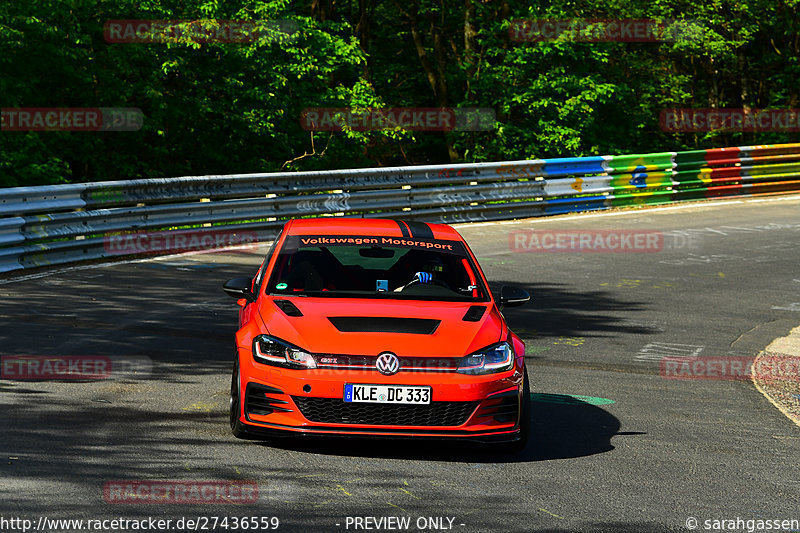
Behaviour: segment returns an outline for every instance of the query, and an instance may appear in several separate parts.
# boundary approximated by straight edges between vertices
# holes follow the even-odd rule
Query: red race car
[[[456,230],[447,225],[397,220],[338,218],[289,220],[275,241],[254,278],[236,278],[224,283],[225,292],[238,299],[240,311],[231,386],[230,423],[235,437],[260,439],[292,434],[301,435],[448,438],[501,443],[515,450],[525,446],[529,427],[530,396],[522,340],[509,329],[500,310],[503,306],[522,305],[531,298],[525,290],[505,285],[496,302],[471,250]]]

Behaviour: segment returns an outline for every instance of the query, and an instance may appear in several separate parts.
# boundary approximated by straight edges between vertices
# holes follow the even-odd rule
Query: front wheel
[[[231,382],[231,389],[229,406],[230,410],[229,416],[231,429],[234,436],[241,439],[247,438],[245,429],[240,420],[241,412],[241,381],[238,360],[238,354],[234,361]]]
[[[516,454],[522,452],[526,447],[528,443],[531,426],[531,397],[529,380],[527,374],[527,368],[523,378],[523,390],[520,408],[520,420],[519,424],[520,430],[518,440],[505,444],[501,445],[501,449],[507,453]]]

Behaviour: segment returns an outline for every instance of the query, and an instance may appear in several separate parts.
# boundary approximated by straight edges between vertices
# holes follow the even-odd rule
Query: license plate
[[[429,404],[431,400],[431,386],[407,386],[385,385],[355,384],[345,384],[344,391],[344,402],[363,403],[417,404]]]

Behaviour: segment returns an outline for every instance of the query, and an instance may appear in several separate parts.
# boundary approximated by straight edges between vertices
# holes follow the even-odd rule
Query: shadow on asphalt
[[[348,457],[441,462],[457,468],[560,460],[606,453],[614,449],[611,439],[620,434],[620,421],[602,408],[584,402],[532,404],[532,430],[528,447],[518,454],[506,454],[484,447],[450,441],[293,439],[266,443],[238,441],[229,432],[227,410],[218,406],[208,412],[183,409],[193,398],[183,398],[181,385],[204,375],[218,375],[220,395],[206,401],[223,404],[230,373],[238,307],[220,288],[223,280],[252,273],[256,267],[221,265],[196,270],[177,262],[152,268],[142,264],[119,265],[95,279],[92,271],[82,272],[77,284],[58,277],[33,280],[5,288],[0,307],[5,322],[0,330],[1,355],[143,355],[153,359],[153,375],[140,383],[145,389],[169,384],[175,392],[169,397],[153,395],[149,401],[123,393],[129,382],[52,384],[42,391],[39,383],[0,383],[3,399],[26,397],[4,405],[0,422],[10,428],[0,440],[0,477],[14,480],[15,487],[44,483],[46,488],[69,479],[69,496],[47,504],[52,513],[81,513],[89,504],[98,514],[110,511],[102,499],[104,483],[116,479],[225,479],[253,475],[245,466],[256,468],[277,487],[293,486],[302,475],[338,478]],[[584,292],[556,284],[523,284],[534,298],[528,306],[506,310],[511,327],[537,329],[540,335],[620,335],[643,332],[623,322],[641,310],[643,303],[620,300],[605,292]],[[0,500],[20,514],[41,512],[41,502],[28,491],[0,489]],[[291,530],[316,530],[330,511],[286,504],[285,509],[295,508]],[[391,462],[370,473],[363,491],[379,493],[390,478],[397,476],[396,465]],[[510,523],[528,524],[527,509],[504,510],[508,531],[529,531],[531,527],[515,528]],[[479,513],[469,518],[471,528],[492,530],[498,517],[491,513]],[[625,532],[652,530],[647,524],[601,524],[601,529]],[[366,515],[374,512],[372,500],[348,504],[347,515]],[[302,461],[304,453],[343,458],[326,466]],[[115,505],[115,516],[140,516],[144,507]],[[488,494],[481,498],[488,508],[500,508],[508,496]],[[459,506],[460,492],[446,505]],[[287,454],[294,467],[282,466]],[[233,473],[239,465],[246,473]]]
[[[146,356],[153,360],[152,379],[178,383],[193,376],[228,373],[233,359],[233,344],[238,311],[236,303],[222,291],[221,284],[231,277],[252,274],[257,267],[221,264],[193,270],[176,261],[156,265],[159,269],[148,263],[129,264],[106,270],[100,278],[79,279],[77,285],[58,277],[31,280],[3,287],[0,310],[4,323],[0,330],[0,355]],[[511,328],[525,338],[540,336],[606,336],[649,333],[654,331],[635,325],[634,320],[644,303],[619,299],[604,291],[580,291],[571,286],[533,283],[520,285],[531,293],[532,301],[524,307],[506,309],[505,313]],[[99,275],[90,271],[75,273],[74,277]]]
[[[397,438],[385,439],[325,438],[318,437],[300,438],[283,438],[259,443],[263,446],[325,455],[473,463],[509,463],[543,461],[581,457],[607,452],[614,449],[610,439],[618,433],[621,426],[618,419],[600,407],[563,395],[564,402],[555,403],[534,401],[532,405],[532,422],[530,438],[527,446],[522,452],[511,454],[499,451],[491,446],[452,440],[424,441]],[[560,395],[547,395],[556,401]]]
[[[605,337],[624,334],[646,334],[655,333],[652,328],[636,323],[636,315],[645,309],[645,302],[619,299],[609,291],[581,291],[572,286],[561,284],[551,284],[536,283],[522,284],[515,282],[498,281],[489,283],[494,296],[498,296],[502,285],[512,285],[527,290],[532,299],[525,306],[504,309],[504,314],[511,329],[522,337],[541,336],[545,337],[576,336],[586,337],[599,336]]]
[[[105,271],[103,279],[83,279],[78,293],[72,284],[57,280],[34,280],[22,283],[0,303],[0,308],[11,320],[2,329],[0,336],[6,343],[3,354],[144,355],[153,359],[153,374],[148,381],[180,384],[202,374],[230,374],[237,309],[236,304],[221,291],[223,280],[247,273],[248,267],[218,264],[210,268],[185,270],[182,263],[160,265],[162,269],[149,268],[148,264],[129,264]],[[430,442],[357,440],[281,440],[270,445],[314,453],[467,462],[531,462],[585,456],[612,451],[611,439],[620,429],[620,421],[602,409],[585,403],[562,404],[534,402],[531,440],[524,452],[513,455],[500,454],[487,447],[475,447],[451,441]],[[535,328],[539,335],[607,335],[649,332],[620,318],[641,311],[643,303],[618,299],[603,291],[582,292],[559,284],[521,284],[533,297],[527,306],[507,309],[506,315],[512,328]],[[35,384],[19,384],[3,392],[38,395]],[[85,412],[71,409],[70,418],[82,421],[94,418],[94,409],[87,407]],[[227,433],[225,417],[220,419],[221,427],[214,430]],[[134,410],[128,416],[138,419]],[[47,431],[45,424],[38,431]]]

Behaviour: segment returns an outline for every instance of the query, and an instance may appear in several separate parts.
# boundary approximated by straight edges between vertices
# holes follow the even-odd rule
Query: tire
[[[531,400],[529,380],[527,374],[527,369],[525,369],[525,374],[523,380],[523,394],[520,412],[520,431],[518,440],[501,445],[501,450],[507,453],[514,454],[522,453],[527,446],[531,428]]]
[[[231,380],[231,392],[229,406],[229,416],[231,429],[234,436],[240,439],[247,439],[247,432],[240,420],[241,410],[241,397],[240,374],[237,354],[236,358],[234,362]]]

